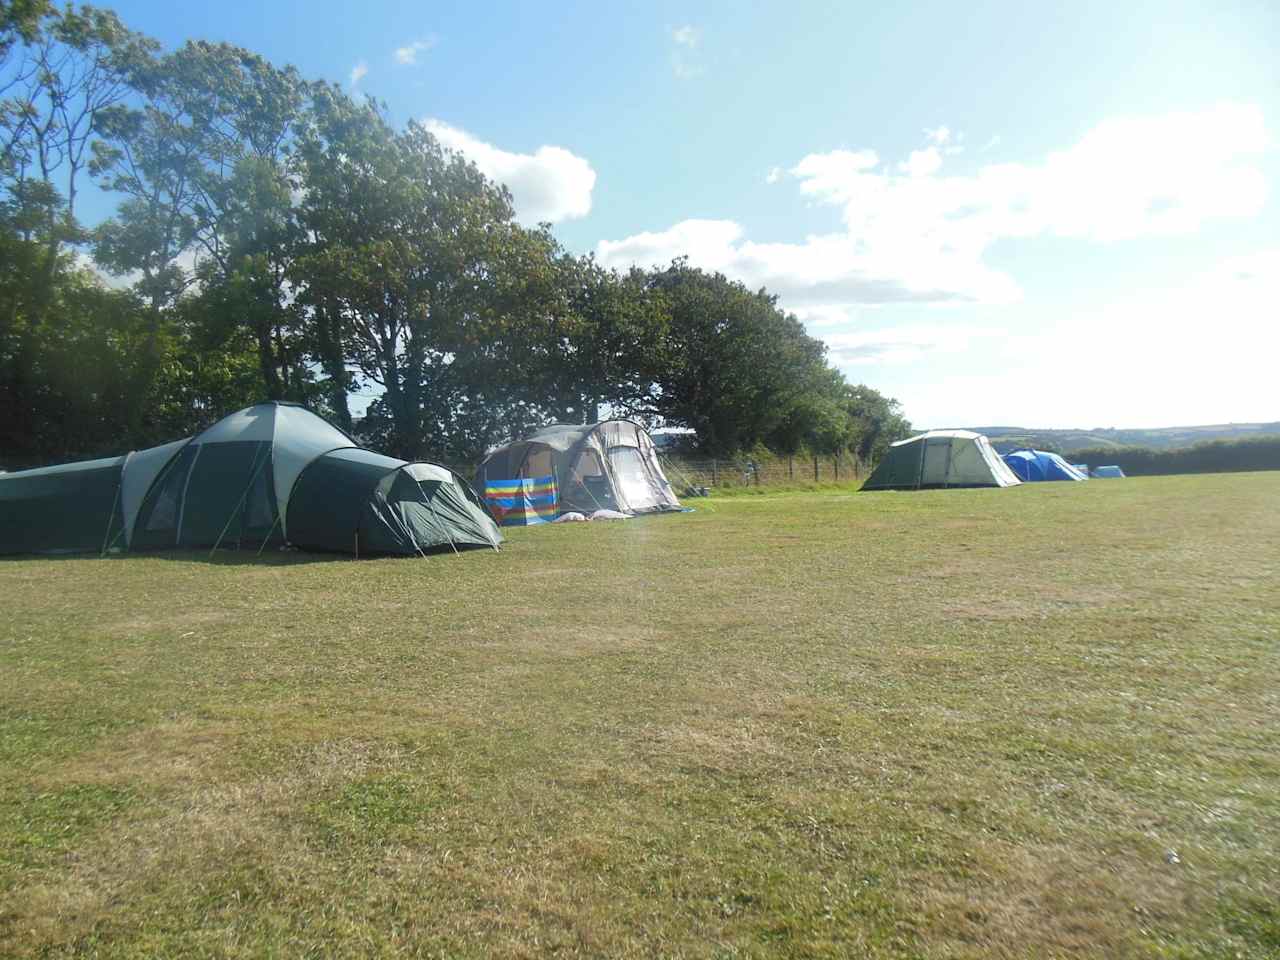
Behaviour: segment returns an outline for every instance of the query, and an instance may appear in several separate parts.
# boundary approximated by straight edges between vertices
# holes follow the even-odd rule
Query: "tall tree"
[[[849,448],[863,463],[877,462],[884,454],[890,444],[911,435],[911,424],[903,416],[898,401],[884,396],[877,391],[865,385],[850,385],[845,388],[844,406],[852,426]]]
[[[315,92],[311,120],[300,141],[298,154],[304,190],[298,205],[308,240],[290,275],[328,345],[321,359],[334,382],[339,380],[337,344],[342,342],[341,360],[384,391],[372,410],[386,446],[403,456],[422,456],[453,419],[459,399],[459,356],[471,357],[494,332],[492,305],[503,264],[526,239],[514,221],[509,194],[485,179],[474,166],[447,151],[420,125],[396,133],[373,103],[356,104],[335,88]]]
[[[51,277],[62,243],[81,239],[75,216],[82,175],[89,167],[103,115],[131,94],[133,80],[157,48],[156,42],[125,28],[113,11],[87,6],[59,11],[48,10],[36,21],[36,6],[28,4],[24,15],[7,14],[24,41],[11,72],[2,114],[5,138],[1,170],[14,186],[34,179],[44,183],[61,197],[63,204],[51,207],[43,231],[47,251],[46,274]]]
[[[138,77],[143,103],[109,111],[103,122],[112,139],[99,147],[95,166],[103,185],[126,196],[116,216],[97,231],[97,255],[100,263],[117,273],[140,272],[139,289],[157,311],[169,306],[198,278],[201,292],[240,318],[255,342],[266,396],[299,399],[306,395],[308,374],[286,274],[300,236],[294,216],[291,150],[308,91],[293,67],[278,68],[253,52],[225,43],[190,42],[168,56],[154,60]]]
[[[766,439],[782,425],[796,400],[824,365],[825,345],[807,335],[799,321],[777,308],[776,298],[763,290],[752,292],[719,274],[708,274],[678,259],[668,268],[651,272],[648,286],[664,296],[671,314],[665,337],[659,348],[659,373],[654,405],[657,413],[667,421],[693,427],[706,450],[717,452],[747,449]]]

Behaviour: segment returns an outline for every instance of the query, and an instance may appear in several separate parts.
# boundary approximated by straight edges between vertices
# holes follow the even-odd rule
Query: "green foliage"
[[[863,387],[852,387],[825,359],[825,348],[765,290],[756,291],[678,260],[666,268],[619,273],[563,250],[546,226],[529,229],[516,222],[510,194],[416,123],[397,129],[379,107],[231,44],[192,41],[167,54],[106,10],[11,3],[0,7],[0,188],[0,407],[11,465],[128,448],[190,432],[229,409],[269,397],[305,401],[388,453],[467,463],[493,443],[553,421],[592,422],[604,412],[694,429],[702,451],[718,454],[765,445],[779,451],[854,452],[866,459],[907,428],[894,403]],[[120,199],[113,216],[88,232],[74,218],[78,182],[85,172]],[[76,268],[85,252],[129,290],[111,290]],[[354,390],[378,395],[359,424],[353,422],[348,398]]]
[[[1087,463],[1093,466],[1108,464],[1119,465],[1128,476],[1270,470],[1280,470],[1280,434],[1231,440],[1221,439],[1203,442],[1182,448],[1162,450],[1132,446],[1077,449],[1066,455],[1073,462]]]

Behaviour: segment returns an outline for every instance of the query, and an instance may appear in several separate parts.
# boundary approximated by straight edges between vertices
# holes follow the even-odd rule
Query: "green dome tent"
[[[92,551],[214,547],[232,543],[257,547],[288,543],[304,549],[411,555],[438,548],[497,546],[502,536],[467,482],[440,465],[404,462],[361,449],[349,436],[300,406],[275,402],[256,405],[229,415],[195,437],[114,458],[23,471],[0,476],[0,553],[68,553]]]
[[[910,490],[967,487],[1008,487],[1021,482],[995,450],[986,436],[974,432],[961,430],[937,430],[893,443],[860,490]]]

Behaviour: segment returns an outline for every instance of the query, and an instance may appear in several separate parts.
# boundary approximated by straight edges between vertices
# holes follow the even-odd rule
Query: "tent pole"
[[[412,527],[406,524],[406,528],[409,535],[409,538],[419,555],[421,557],[425,560],[427,557],[424,551],[418,542],[413,530]]]
[[[123,465],[122,467],[121,478],[117,485],[117,489],[109,515],[107,529],[104,535],[103,547],[100,552],[100,559],[106,556],[109,545],[110,534],[116,508],[119,503],[123,481]]]
[[[694,487],[687,474],[675,467],[674,463],[670,457],[664,458],[659,454],[659,465],[671,470],[678,475],[677,477],[688,489],[693,489]],[[715,508],[711,503],[708,497],[708,503],[704,506],[712,512],[715,512]]]
[[[275,527],[280,521],[279,513],[277,511],[277,516],[254,557],[259,557],[261,556],[266,545],[269,541],[271,536],[274,532]]]
[[[434,519],[446,535],[455,555],[459,555],[458,549],[448,529],[439,518],[424,490],[420,481],[414,478],[417,485],[423,497],[424,502]],[[417,545],[415,536],[414,541],[416,547]],[[422,553],[420,546],[418,551]]]
[[[401,521],[404,526],[415,549],[424,560],[427,559],[426,554],[418,542],[414,531],[411,525],[404,522],[402,516]],[[425,493],[423,493],[420,482],[415,479],[415,482],[418,486],[425,499]]]
[[[219,537],[210,551],[210,559],[212,559],[236,515],[242,508],[251,489],[262,469],[270,459],[270,444],[268,441],[267,454],[263,459],[261,463],[257,465],[238,503],[229,516]]]
[[[122,527],[111,540],[107,547],[108,552],[112,547],[113,548],[123,535],[126,529],[122,526]]]

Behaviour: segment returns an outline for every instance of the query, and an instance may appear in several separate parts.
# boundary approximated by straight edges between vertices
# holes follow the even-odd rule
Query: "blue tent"
[[[1097,478],[1123,478],[1126,476],[1120,467],[1116,465],[1105,465],[1094,468],[1092,475]]]
[[[1013,472],[1024,482],[1045,481],[1068,481],[1085,480],[1087,477],[1057,454],[1045,451],[1022,449],[1006,454],[1003,459]]]

